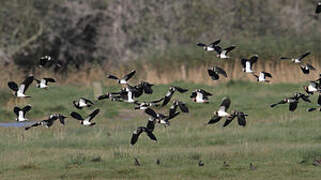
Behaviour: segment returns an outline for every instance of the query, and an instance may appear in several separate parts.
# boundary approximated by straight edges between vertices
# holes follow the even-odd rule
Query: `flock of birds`
[[[189,90],[176,86],[170,86],[165,96],[157,100],[146,102],[147,101],[140,102],[135,99],[139,97],[143,94],[152,94],[154,85],[148,82],[143,81],[136,85],[130,85],[129,80],[135,75],[136,71],[134,70],[122,77],[118,77],[108,73],[107,78],[117,81],[122,87],[119,92],[108,92],[98,97],[97,100],[101,100],[108,99],[112,101],[121,102],[133,103],[135,109],[144,111],[148,117],[147,125],[138,127],[132,134],[130,142],[133,146],[138,141],[140,134],[145,133],[153,142],[158,140],[153,132],[156,124],[160,124],[166,127],[170,125],[170,120],[176,117],[181,113],[189,113],[189,109],[184,101],[173,100],[167,114],[157,113],[153,107],[165,107],[171,100],[175,92],[181,93],[185,93]],[[236,118],[240,126],[246,126],[246,120],[247,114],[241,111],[235,110],[228,112],[231,102],[230,98],[224,97],[217,111],[214,112],[207,124],[215,124],[225,117],[224,128]],[[305,93],[295,92],[294,96],[285,98],[274,104],[270,105],[271,109],[281,104],[289,104],[289,111],[295,111],[300,100],[311,103],[309,97],[315,93],[321,92],[321,73],[320,78],[310,82],[308,86],[304,86]],[[29,75],[22,83],[18,84],[12,81],[8,82],[8,86],[14,93],[17,98],[31,98],[26,93],[29,86],[36,80],[36,88],[48,89],[48,84],[57,82],[54,78],[47,78],[36,79],[33,75]],[[255,55],[248,59],[243,57],[241,60],[242,72],[251,74],[256,78],[258,82],[268,83],[272,77],[272,73],[262,71],[257,74],[253,69],[253,65],[258,62],[259,56]],[[237,47],[231,46],[223,49],[220,45],[221,39],[209,44],[197,43],[197,46],[201,47],[206,51],[211,52],[216,52],[218,59],[226,59],[230,58],[229,53]],[[310,64],[302,62],[304,59],[312,53],[307,52],[298,57],[281,57],[280,60],[289,60],[293,63],[298,65],[304,74],[308,74],[316,69]],[[56,113],[51,115],[46,119],[32,124],[24,129],[27,130],[34,127],[40,126],[51,127],[57,119],[64,126],[66,117],[62,114]],[[70,116],[74,119],[78,120],[84,126],[92,126],[96,124],[92,120],[99,114],[100,110],[96,109],[86,117],[82,117],[78,112],[71,112]],[[209,103],[208,99],[212,94],[203,89],[197,89],[192,92],[190,98],[196,103]],[[22,108],[16,106],[13,110],[16,116],[16,121],[21,122],[28,121],[26,114],[32,109],[32,105],[27,105]],[[54,59],[49,56],[40,57],[40,67],[52,67],[59,68],[63,66],[62,62]],[[208,69],[208,75],[213,80],[219,80],[221,76],[228,78],[226,71],[222,67],[215,66]],[[96,105],[90,100],[82,97],[72,102],[74,107],[79,110]],[[308,109],[309,112],[317,110],[321,111],[321,95],[319,94],[317,105]],[[316,10],[316,14],[321,14],[321,2],[318,2]]]

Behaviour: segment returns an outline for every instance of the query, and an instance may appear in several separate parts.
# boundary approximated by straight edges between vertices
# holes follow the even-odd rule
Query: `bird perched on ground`
[[[81,115],[76,112],[73,112],[70,114],[74,119],[79,120],[80,120],[80,123],[85,126],[92,126],[96,124],[95,122],[91,122],[94,117],[98,114],[100,110],[98,109],[95,110],[84,119]]]
[[[162,106],[163,106],[167,105],[174,93],[177,91],[181,93],[184,93],[188,91],[188,89],[184,89],[176,86],[171,86],[168,91],[164,98],[164,100],[162,104]]]
[[[220,74],[227,78],[227,73],[221,68],[217,66],[215,66],[210,69],[208,69],[208,73],[210,77],[214,80],[218,80],[220,78],[219,74]]]
[[[198,164],[200,168],[201,167],[205,165],[204,162],[203,163],[200,159]]]
[[[208,96],[212,96],[212,94],[202,89],[197,89],[193,91],[191,96],[189,97],[192,98],[193,101],[197,103],[208,103]]]
[[[136,72],[134,69],[133,71],[132,71],[129,73],[125,75],[121,78],[119,78],[116,76],[109,74],[108,73],[107,78],[117,80],[117,81],[119,84],[123,84],[124,85],[129,83],[127,81],[133,77]]]
[[[140,162],[139,161],[136,157],[134,158],[135,162],[134,161],[135,166],[140,166]]]
[[[208,45],[203,43],[197,43],[197,47],[198,46],[202,47],[205,51],[215,51],[215,46],[217,46],[220,42],[220,40],[218,40]]]
[[[68,117],[63,116],[65,115],[59,114],[53,114],[49,116],[48,119],[37,122],[28,127],[25,127],[25,130],[28,130],[33,127],[41,126],[45,126],[47,128],[51,127],[58,118],[60,122],[63,126],[64,124],[64,119]]]
[[[22,98],[29,98],[32,96],[25,95],[25,93],[28,88],[33,81],[34,79],[35,78],[31,75],[27,77],[19,86],[14,82],[12,81],[8,82],[8,85],[10,89],[14,91],[14,95],[17,97]]]
[[[299,57],[295,58],[283,57],[279,58],[282,60],[290,60],[294,63],[297,64],[302,63],[302,60],[309,55],[310,55],[310,52],[307,52],[305,53]]]
[[[308,103],[312,102],[309,100],[309,96],[305,95],[301,93],[295,93],[294,96],[286,98],[285,98],[279,102],[274,104],[271,104],[270,107],[272,108],[280,104],[284,104],[289,103],[289,111],[293,112],[294,111],[296,110],[297,106],[298,102],[299,104],[299,99],[301,99],[306,102],[310,102]]]
[[[222,103],[220,105],[219,110],[214,112],[214,115],[213,115],[208,123],[209,124],[213,124],[219,122],[221,118],[230,118],[231,116],[232,115],[226,112],[230,106],[231,102],[231,100],[229,98],[225,97],[224,99],[223,97]]]
[[[300,68],[304,74],[309,74],[310,72],[310,70],[315,70],[315,69],[312,65],[307,63],[308,64],[300,64]]]
[[[73,105],[78,109],[81,109],[85,107],[90,107],[95,104],[90,100],[82,97],[80,99],[76,101],[76,100],[73,101]]]
[[[25,117],[26,115],[26,113],[30,111],[32,107],[31,105],[26,105],[26,106],[22,108],[22,109],[16,106],[14,108],[14,110],[13,110],[16,115],[16,121],[21,122],[29,120]]]
[[[253,163],[250,163],[249,167],[251,171],[252,170],[256,170],[256,165],[255,167]]]
[[[238,123],[241,126],[245,127],[246,125],[246,118],[248,115],[243,112],[236,111],[232,111],[231,116],[226,118],[226,120],[223,126],[224,127],[225,127],[231,123],[235,117],[237,117]]]
[[[217,57],[221,59],[226,59],[230,58],[228,55],[229,52],[236,48],[236,46],[231,46],[227,48],[223,49],[219,46],[215,46],[214,48],[217,54]]]
[[[37,79],[33,79],[37,82],[36,87],[39,88],[44,89],[48,89],[48,82],[50,82],[55,83],[56,81],[55,79],[51,78],[43,78],[39,80]]]
[[[269,82],[271,81],[267,80],[267,77],[272,78],[272,75],[270,73],[264,72],[260,72],[259,76],[253,73],[253,76],[255,76],[258,82]]]
[[[153,106],[157,107],[161,104],[157,104],[164,100],[164,98],[160,98],[160,99],[148,102],[145,101],[141,102],[135,102],[135,106],[136,104],[135,109],[137,109],[144,110],[148,108],[148,107],[152,107]]]
[[[253,56],[249,59],[243,58],[241,60],[242,68],[243,72],[249,73],[253,73],[252,66],[253,68],[253,64],[257,62],[258,58],[258,57],[259,56],[255,55]]]

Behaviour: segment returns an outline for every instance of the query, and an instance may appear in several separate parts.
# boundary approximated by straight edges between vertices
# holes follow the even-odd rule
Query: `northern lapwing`
[[[155,135],[153,134],[151,130],[146,127],[138,127],[132,134],[131,140],[130,143],[131,145],[135,145],[138,140],[139,137],[144,131],[150,139],[156,142],[157,142],[157,139]]]
[[[145,101],[141,102],[137,102],[136,100],[135,105],[137,105],[133,108],[136,109],[144,110],[147,109],[149,107],[153,107],[153,106],[157,107],[161,104],[158,104],[165,99],[164,98],[160,98],[160,99],[148,102]]]
[[[178,106],[180,110],[184,113],[189,113],[189,109],[186,104],[187,103],[181,102],[183,101],[174,100],[172,106],[170,108],[170,114],[174,114],[176,112],[177,108]]]
[[[136,71],[134,70],[132,71],[121,78],[119,78],[116,76],[109,74],[108,73],[107,78],[117,80],[118,83],[124,85],[128,84],[128,83],[127,81],[133,77],[135,75]]]
[[[219,46],[216,46],[214,47],[217,54],[217,57],[221,59],[226,59],[230,58],[228,55],[228,53],[232,51],[232,50],[236,48],[236,46],[231,46],[227,48],[223,49]]]
[[[40,58],[39,66],[42,67],[52,67],[50,66],[55,65],[55,68],[59,68],[63,66],[63,62],[59,60],[54,59],[50,56],[44,56]]]
[[[170,100],[175,92],[177,91],[181,93],[184,93],[188,91],[188,89],[184,89],[176,86],[171,86],[166,94],[164,98],[164,100],[162,104],[162,106],[163,106],[167,105]]]
[[[248,115],[243,112],[236,111],[232,111],[231,116],[226,118],[226,120],[223,126],[224,127],[225,127],[231,123],[235,117],[237,117],[238,123],[241,126],[245,127],[246,125],[246,118]]]
[[[269,82],[271,81],[267,80],[267,77],[272,78],[272,75],[270,73],[266,72],[261,72],[260,71],[259,76],[253,73],[253,76],[256,77],[258,83],[259,82]]]
[[[120,100],[121,98],[120,93],[115,92],[117,93],[110,92],[112,93],[107,92],[106,94],[101,95],[97,97],[97,100],[110,99],[108,100],[115,101],[122,101]]]
[[[200,42],[196,44],[197,46],[201,47],[206,51],[215,51],[215,46],[217,46],[220,42],[220,40],[216,40],[216,41],[212,43],[207,45],[208,44],[200,43]]]
[[[13,110],[16,115],[16,121],[21,122],[29,120],[26,117],[26,113],[30,111],[32,107],[31,105],[26,105],[26,106],[22,108],[22,109],[16,106],[15,106]]]
[[[253,56],[249,59],[243,58],[241,59],[241,63],[243,72],[249,73],[253,73],[252,66],[253,68],[253,64],[255,64],[257,62],[258,58],[258,57],[259,56],[255,55]]]
[[[33,81],[34,79],[35,78],[31,75],[27,77],[19,86],[14,82],[12,81],[8,82],[8,85],[10,89],[14,91],[14,95],[17,97],[22,98],[29,98],[32,96],[25,95],[25,93],[28,88]]]
[[[56,81],[55,79],[51,78],[43,78],[39,80],[35,78],[33,79],[37,82],[36,87],[42,89],[48,89],[48,82],[55,83]]]
[[[320,92],[320,84],[315,81],[310,81],[308,86],[303,86],[303,87],[306,92],[307,93],[311,95],[315,93],[316,92]]]
[[[154,120],[158,123],[161,124],[163,124],[165,127],[170,125],[169,119],[170,120],[174,118],[181,113],[177,112],[172,111],[174,110],[169,109],[169,115],[165,115],[160,113],[156,113],[153,109],[149,108],[145,109],[144,112],[150,116],[150,119],[151,121]]]
[[[315,12],[316,15],[317,13],[317,15],[321,13],[321,2],[320,0],[317,4]]]
[[[279,58],[282,60],[290,60],[294,63],[297,64],[302,63],[302,60],[309,55],[310,55],[310,52],[307,52],[305,53],[299,57],[295,58],[283,57]]]
[[[307,63],[308,64],[300,64],[300,68],[304,74],[309,74],[310,72],[310,70],[315,70],[315,69],[312,65]]]
[[[221,68],[217,66],[215,66],[209,69],[208,70],[208,74],[212,79],[213,80],[218,80],[220,78],[219,74],[220,74],[227,78],[227,74],[226,71]]]
[[[81,109],[85,107],[90,107],[95,104],[90,100],[82,97],[80,98],[78,98],[80,99],[76,101],[76,100],[73,101],[73,105],[78,109]]]
[[[58,118],[60,122],[63,126],[64,124],[64,120],[66,117],[60,114],[53,114],[49,116],[48,119],[43,120],[35,123],[28,127],[25,127],[25,130],[29,130],[30,128],[39,126],[43,126],[47,128],[51,127]]]
[[[208,103],[208,96],[212,96],[212,94],[202,89],[197,89],[193,91],[191,96],[189,97],[192,98],[193,101],[197,103]]]
[[[223,97],[222,103],[220,105],[219,110],[214,112],[214,114],[209,121],[208,124],[213,124],[218,122],[222,119],[220,118],[230,118],[231,116],[231,114],[227,113],[228,108],[230,107],[231,101],[229,98],[225,97],[224,99]]]
[[[273,104],[270,105],[271,109],[272,108],[278,105],[283,104],[289,103],[289,111],[294,112],[296,109],[300,99],[304,100],[303,101],[311,103],[310,99],[309,101],[309,96],[306,95],[301,93],[295,93],[294,96],[286,98],[285,98],[277,103]]]
[[[80,120],[80,123],[85,126],[92,126],[96,124],[95,122],[92,122],[92,119],[98,114],[100,110],[98,109],[95,110],[84,119],[79,113],[75,112],[73,112],[69,115],[72,115],[70,116],[77,120]]]

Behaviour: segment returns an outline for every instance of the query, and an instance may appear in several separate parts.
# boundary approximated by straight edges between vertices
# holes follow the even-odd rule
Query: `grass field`
[[[59,112],[68,116],[72,110],[85,115],[97,107],[102,110],[95,120],[97,124],[93,127],[82,127],[79,122],[73,119],[67,119],[65,127],[57,123],[51,128],[38,127],[25,132],[23,128],[12,127],[8,128],[0,127],[0,179],[148,179],[316,179],[320,179],[321,167],[312,166],[314,160],[321,159],[321,120],[319,112],[308,113],[304,110],[312,105],[300,102],[297,110],[293,113],[288,111],[288,105],[281,105],[273,109],[268,106],[284,97],[290,96],[296,91],[303,91],[302,84],[273,84],[269,85],[238,81],[231,81],[214,87],[180,82],[174,84],[191,90],[184,94],[175,93],[174,99],[184,100],[192,111],[188,114],[181,114],[173,120],[168,128],[157,126],[154,132],[158,139],[157,143],[151,142],[144,133],[134,147],[129,144],[131,133],[139,126],[144,126],[149,118],[144,113],[133,109],[133,105],[129,104],[106,101],[98,101],[95,107],[79,111],[72,106],[72,100],[82,97],[94,98],[93,89],[70,85],[66,86],[52,86],[48,91],[31,88],[28,92],[33,98],[19,102],[14,99],[8,89],[0,89],[0,122],[14,122],[14,115],[12,110],[15,103],[22,105],[29,103],[33,106],[31,111],[27,116],[33,120],[39,120],[47,117],[50,113]],[[212,112],[219,107],[221,99],[226,96],[231,97],[232,103],[230,110],[235,109],[249,114],[247,126],[243,128],[237,125],[236,121],[231,123],[228,127],[222,129],[223,121],[211,126],[206,126]],[[214,94],[209,104],[194,104],[189,98],[191,91],[198,88],[202,88]],[[150,96],[143,95],[141,99],[156,99],[165,95],[169,85],[158,85],[153,88],[155,92]],[[118,86],[104,87],[104,91],[117,90]],[[139,159],[141,166],[134,166],[134,157]],[[256,166],[256,171],[249,168],[250,162]],[[168,107],[155,110],[163,112],[167,112]],[[202,167],[198,166],[199,159],[206,164]],[[155,164],[157,159],[161,160],[159,165]],[[223,166],[225,160],[229,166]],[[311,99],[316,103],[316,96]]]

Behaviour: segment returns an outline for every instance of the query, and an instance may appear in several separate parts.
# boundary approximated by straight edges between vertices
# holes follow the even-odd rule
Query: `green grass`
[[[22,105],[29,103],[34,107],[28,115],[30,119],[43,119],[51,113],[60,112],[68,116],[72,110],[85,115],[97,107],[102,110],[95,120],[96,126],[88,128],[81,126],[77,120],[67,119],[66,125],[62,126],[57,123],[49,129],[40,127],[25,131],[21,128],[0,128],[0,179],[151,179],[282,179],[319,179],[321,167],[312,166],[313,160],[321,158],[321,135],[320,131],[321,123],[318,112],[308,113],[304,110],[312,105],[305,103],[299,103],[298,109],[293,113],[289,112],[287,105],[281,105],[273,109],[268,106],[284,97],[290,96],[296,91],[302,91],[302,84],[273,84],[269,85],[238,81],[231,81],[214,87],[197,84],[178,82],[173,84],[192,90],[202,88],[213,93],[209,104],[194,104],[189,98],[190,92],[183,94],[175,93],[173,98],[185,101],[188,105],[191,112],[187,114],[182,114],[172,120],[171,126],[167,128],[157,125],[154,133],[158,139],[157,143],[151,142],[144,133],[134,147],[129,144],[132,131],[138,126],[142,126],[146,124],[148,116],[141,112],[133,110],[130,104],[105,101],[97,102],[95,107],[79,111],[72,106],[72,100],[82,97],[94,98],[92,89],[75,86],[52,86],[48,91],[31,88],[29,92],[32,98],[18,103]],[[248,123],[245,128],[238,126],[236,122],[232,122],[230,126],[222,128],[223,121],[211,126],[205,126],[213,111],[218,108],[221,100],[228,95],[232,101],[231,110],[235,109],[249,114]],[[12,111],[15,101],[8,89],[1,89],[1,96],[0,107],[1,117],[0,122],[14,122],[14,115]],[[157,85],[154,89],[154,93],[150,96],[143,95],[140,99],[156,99],[165,95],[169,85]],[[138,167],[134,166],[134,157],[138,158],[142,166]],[[118,86],[104,87],[104,91],[117,90]],[[252,162],[258,168],[254,171],[250,170],[248,165]],[[205,163],[205,167],[198,167],[199,159]],[[168,107],[156,110],[162,112],[167,112]],[[224,160],[228,163],[230,167],[223,167]],[[156,165],[156,159],[160,159],[160,165]],[[316,97],[312,97],[313,102],[316,103]]]

